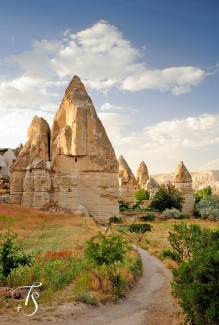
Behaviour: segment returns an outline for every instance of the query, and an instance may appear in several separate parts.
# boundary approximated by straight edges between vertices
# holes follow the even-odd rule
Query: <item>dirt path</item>
[[[70,325],[74,324],[81,325],[130,325],[179,325],[180,321],[174,313],[179,309],[178,305],[169,292],[171,292],[169,283],[171,279],[171,272],[156,257],[152,256],[146,251],[138,249],[141,256],[144,270],[143,275],[136,287],[128,294],[127,298],[121,300],[115,305],[111,304],[96,306],[90,306],[83,304],[63,304],[62,307],[51,310],[46,310],[39,306],[39,311],[34,316],[28,317],[24,316],[20,313],[16,314],[16,317],[7,317],[3,315],[0,316],[0,323],[9,325],[22,323],[23,324],[61,324]]]

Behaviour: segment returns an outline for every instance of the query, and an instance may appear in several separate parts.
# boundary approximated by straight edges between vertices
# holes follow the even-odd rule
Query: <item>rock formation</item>
[[[219,170],[208,170],[210,171],[194,172],[190,172],[190,174],[192,178],[193,190],[196,191],[203,188],[207,186],[211,186],[213,194],[214,193],[219,193]],[[174,173],[168,173],[166,174],[159,174],[151,176],[161,185],[162,184],[167,184],[168,182],[172,182],[173,180]]]
[[[190,174],[185,166],[181,160],[180,162],[176,168],[173,180],[173,185],[181,192],[182,192],[185,198],[185,202],[183,206],[183,211],[185,212],[192,213],[194,208],[193,188],[192,187],[192,178]]]
[[[142,161],[139,166],[137,170],[137,174],[136,179],[138,183],[141,188],[145,188],[145,186],[148,180],[149,180],[149,176],[147,167],[144,161]]]
[[[151,200],[159,188],[161,186],[153,179],[155,178],[150,177],[146,183],[144,188],[150,192],[150,198]]]
[[[108,220],[108,218],[119,213],[118,200],[119,191],[117,175],[118,165],[114,150],[108,138],[104,128],[96,113],[95,109],[92,102],[79,78],[76,75],[72,80],[67,88],[59,109],[54,118],[51,133],[48,124],[44,119],[35,116],[28,131],[28,140],[20,152],[12,168],[12,173],[10,181],[11,187],[11,194],[10,201],[25,206],[40,208],[52,201],[60,207],[85,216],[91,215],[102,220]]]
[[[135,197],[135,193],[140,189],[139,185],[136,179],[126,161],[122,155],[118,158],[119,168],[119,170],[117,175],[119,182],[119,199],[124,201],[127,202],[134,202],[136,201]]]

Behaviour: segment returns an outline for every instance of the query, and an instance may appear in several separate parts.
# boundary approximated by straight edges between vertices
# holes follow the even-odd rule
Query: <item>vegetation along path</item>
[[[34,317],[24,317],[20,318],[23,324],[36,324],[40,322],[42,324],[61,324],[70,325],[74,324],[81,325],[115,325],[163,325],[179,325],[180,321],[175,312],[179,309],[176,301],[171,295],[170,283],[171,279],[171,272],[164,266],[162,262],[155,257],[150,255],[146,250],[138,249],[141,256],[144,270],[142,277],[134,289],[128,294],[126,298],[120,300],[117,305],[111,304],[96,306],[86,305],[81,303],[74,306],[73,304],[64,304],[62,309],[47,310],[39,313]],[[16,323],[19,324],[19,316]]]

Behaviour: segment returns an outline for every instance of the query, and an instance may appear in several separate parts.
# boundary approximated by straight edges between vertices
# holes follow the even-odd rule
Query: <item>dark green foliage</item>
[[[152,200],[150,207],[156,209],[160,212],[165,211],[163,210],[167,209],[175,208],[181,211],[183,206],[185,199],[182,193],[176,189],[174,185],[173,185],[169,183],[165,186],[166,185],[161,185],[157,192],[155,194]]]
[[[156,216],[155,215],[154,213],[148,213],[147,215],[143,216],[140,217],[140,220],[145,222],[148,221],[154,221]]]
[[[181,213],[178,218],[179,219],[190,219],[190,214],[188,213]]]
[[[175,295],[180,298],[180,304],[186,317],[185,324],[204,325],[214,325],[219,324],[219,252],[211,247],[207,247],[201,252],[196,252],[192,260],[182,263],[178,269],[174,270],[173,282],[171,284]]]
[[[122,223],[122,218],[120,217],[114,216],[110,218],[109,219],[109,225],[113,223]]]
[[[117,262],[123,262],[126,253],[128,249],[127,243],[123,240],[121,236],[117,235],[110,236],[106,236],[100,233],[100,234],[92,238],[86,242],[85,251],[85,256],[88,261],[98,266],[106,266],[106,267],[111,278],[112,283],[115,285],[119,285],[122,281],[121,277],[118,275],[116,266]]]
[[[30,266],[31,264],[32,255],[30,253],[29,255],[24,253],[24,249],[20,246],[16,244],[17,235],[13,235],[8,231],[6,235],[1,235],[0,238],[0,266],[1,270],[2,280],[6,280],[9,276],[12,287],[15,275],[15,273],[14,272],[14,276],[12,276],[12,271],[15,270],[15,272],[18,267],[27,265]]]
[[[219,324],[219,238],[219,229],[215,230],[211,230],[207,228],[201,228],[200,226],[193,224],[189,227],[183,222],[180,224],[174,224],[174,232],[169,232],[169,238],[173,251],[178,257],[179,268],[173,271],[173,280],[172,284],[173,292],[180,300],[180,304],[186,317],[185,324],[204,325],[212,325]]]
[[[179,258],[178,254],[169,249],[165,249],[167,250],[163,250],[161,253],[160,257],[164,259],[165,258],[169,258],[174,261],[179,262]]]
[[[121,200],[117,201],[119,202],[119,210],[122,211],[130,209],[130,203],[128,202],[124,202]]]
[[[210,186],[206,186],[208,187],[204,187],[203,189],[196,191],[196,193],[194,193],[194,204],[196,205],[202,198],[206,198],[210,196],[211,194],[212,196],[212,190]]]
[[[146,232],[149,231],[151,231],[152,226],[149,224],[143,223],[145,224],[132,223],[134,224],[132,224],[128,226],[128,230],[132,233],[136,233],[138,236],[138,241],[142,241],[141,240]]]
[[[219,245],[219,230],[214,231],[207,228],[202,228],[198,225],[192,224],[188,227],[186,223],[182,222],[173,226],[173,231],[169,232],[169,236],[168,238],[171,245],[174,253],[178,254],[178,260],[181,264],[181,262],[190,260],[195,252],[203,249],[208,246],[215,244]]]
[[[141,209],[140,205],[141,203],[141,201],[138,201],[129,208],[132,210]]]
[[[136,191],[135,196],[136,200],[140,201],[141,202],[145,200],[149,200],[150,196],[150,195],[149,191],[142,188],[143,189],[140,189],[137,193]]]

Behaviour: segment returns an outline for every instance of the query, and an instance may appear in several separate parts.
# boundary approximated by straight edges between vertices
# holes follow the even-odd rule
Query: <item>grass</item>
[[[29,208],[24,208],[20,206],[0,203],[0,234],[6,234],[9,228],[12,233],[18,234],[18,243],[22,244],[26,253],[34,253],[33,266],[19,267],[16,272],[14,286],[29,286],[36,282],[40,282],[43,284],[40,288],[40,295],[37,301],[39,306],[52,304],[54,300],[59,303],[63,299],[66,301],[81,301],[95,305],[99,301],[116,300],[113,289],[110,285],[106,270],[102,269],[95,269],[93,265],[89,265],[84,258],[84,252],[85,242],[100,231],[96,221],[92,218],[86,219],[78,215],[46,212]],[[125,294],[129,288],[136,282],[141,273],[141,264],[138,254],[131,250],[126,257],[124,264],[119,265],[119,271],[124,280],[124,287],[121,296]],[[7,309],[4,299],[0,298],[0,313]],[[11,301],[11,312],[14,312],[15,301]],[[67,289],[73,285],[73,289],[69,290]]]

